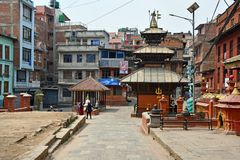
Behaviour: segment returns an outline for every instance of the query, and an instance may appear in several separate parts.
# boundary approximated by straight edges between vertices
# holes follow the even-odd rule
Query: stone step
[[[70,133],[71,129],[69,128],[61,128],[61,129],[56,135],[56,137],[57,139],[61,139],[61,143],[63,143],[68,140],[69,136],[70,138]]]
[[[33,149],[14,159],[15,160],[41,160],[46,159],[46,158],[48,155],[48,147],[46,146],[38,146]]]
[[[61,139],[56,140],[53,144],[52,144],[48,150],[48,153],[52,153],[59,147],[61,143]]]
[[[55,143],[56,139],[56,135],[51,135],[47,137],[41,144],[41,145],[50,147],[51,146]]]

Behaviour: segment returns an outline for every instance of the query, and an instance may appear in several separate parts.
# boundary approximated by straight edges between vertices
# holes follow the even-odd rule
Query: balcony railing
[[[103,60],[104,59],[100,60],[99,65],[101,67],[106,67],[115,68],[119,68],[120,66],[120,61],[123,61],[118,59],[114,60],[116,59]]]
[[[82,80],[80,79],[60,79],[62,78],[58,79],[58,84],[75,84],[79,82],[80,81]]]

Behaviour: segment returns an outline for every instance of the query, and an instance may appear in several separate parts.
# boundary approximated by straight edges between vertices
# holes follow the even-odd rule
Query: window
[[[26,71],[22,71],[21,70],[17,71],[17,82],[26,82]]]
[[[87,45],[87,39],[83,39],[82,42],[83,45]]]
[[[239,53],[240,55],[240,37],[238,37],[237,44],[238,55]]]
[[[114,72],[114,77],[119,77],[119,71],[120,73],[119,69],[115,69]]]
[[[88,63],[95,63],[96,61],[96,55],[94,54],[87,54],[86,61]]]
[[[70,92],[67,88],[63,88],[63,92],[62,97],[71,97],[71,90]]]
[[[5,58],[6,60],[10,60],[10,47],[9,46],[5,46]]]
[[[220,45],[218,48],[218,57],[217,61],[220,62],[221,49]]]
[[[91,77],[95,78],[95,71],[86,71],[86,77],[89,77],[91,73]]]
[[[117,51],[116,54],[117,52],[117,58],[124,58],[124,52]]]
[[[121,87],[114,87],[113,90],[113,95],[122,95],[122,91]]]
[[[110,50],[109,54],[109,58],[116,58],[116,52],[111,52]]]
[[[223,60],[227,59],[226,58],[226,43],[224,43],[223,46]]]
[[[82,63],[82,54],[78,54],[77,57],[77,63]]]
[[[76,33],[77,32],[73,31],[72,30],[70,38],[70,42],[76,42]]]
[[[5,65],[4,75],[5,77],[9,77],[9,65]]]
[[[229,47],[230,53],[230,58],[233,57],[233,40],[231,40],[230,43]]]
[[[111,74],[110,73],[110,69],[103,69],[102,72],[102,78],[109,78]]]
[[[24,20],[29,21],[31,21],[32,17],[32,9],[25,5],[23,5],[23,16]]]
[[[31,50],[26,48],[23,48],[23,58],[22,56],[23,61],[28,62],[30,62],[31,58]]]
[[[217,72],[218,76],[218,83],[220,83],[220,68],[218,68],[218,74]]]
[[[227,68],[226,70],[224,66],[223,69],[223,74],[222,81],[224,86],[226,76],[227,74]]]
[[[27,27],[23,26],[23,40],[29,42],[31,42],[31,29]]]
[[[63,79],[72,79],[72,71],[66,70],[64,70],[63,73]]]
[[[82,79],[82,71],[76,71],[75,75],[75,79]]]
[[[2,55],[3,51],[2,52],[3,46],[4,45],[0,44],[0,59],[2,59]]]
[[[101,52],[101,58],[108,58],[108,51],[104,50],[102,51]]]
[[[70,54],[65,54],[64,57],[64,63],[72,63],[72,55]]]
[[[9,82],[8,81],[4,81],[4,92],[7,93],[9,92]]]
[[[100,45],[100,40],[94,39],[96,40],[91,40],[91,45],[98,46]]]

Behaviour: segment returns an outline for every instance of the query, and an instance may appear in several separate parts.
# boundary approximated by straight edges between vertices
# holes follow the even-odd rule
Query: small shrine
[[[157,20],[159,17],[159,13],[154,11],[151,15],[150,27],[145,29],[145,31],[141,32],[141,36],[144,38],[146,45],[136,50],[133,54],[140,62],[137,70],[126,76],[121,79],[121,83],[124,83],[130,85],[137,96],[137,106],[136,113],[140,115],[143,112],[152,110],[153,106],[156,104],[159,109],[162,109],[164,114],[176,114],[178,110],[173,103],[172,102],[173,96],[175,93],[177,87],[182,87],[188,83],[188,80],[181,75],[171,70],[171,59],[176,53],[176,51],[160,45],[164,40],[167,34],[167,31],[165,31],[161,28],[158,27]],[[174,96],[175,100],[179,97],[175,97]],[[177,66],[176,62],[174,66]],[[182,109],[179,110],[180,112]]]
[[[237,85],[236,83],[233,91],[229,96],[228,94],[225,98],[221,99],[217,105],[215,105],[216,109],[217,117],[217,128],[223,128],[225,132],[233,131],[237,131],[239,135],[240,133],[240,93],[237,87]]]

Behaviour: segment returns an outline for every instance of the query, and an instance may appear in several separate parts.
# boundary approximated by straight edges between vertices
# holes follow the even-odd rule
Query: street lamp
[[[199,6],[196,2],[194,3],[188,8],[186,9],[191,13],[192,13],[193,16],[192,19],[191,19],[184,17],[172,14],[168,14],[171,16],[172,16],[183,19],[189,21],[192,25],[192,33],[193,31],[192,38],[192,60],[191,58],[192,63],[191,68],[194,70],[191,70],[192,82],[192,95],[190,91],[190,93],[193,98],[192,107],[192,112],[195,112],[195,41],[194,43],[195,39],[195,12],[199,7]]]

